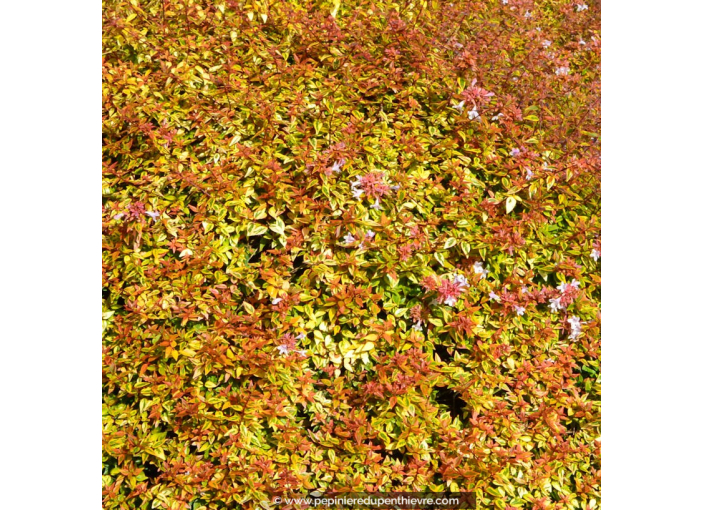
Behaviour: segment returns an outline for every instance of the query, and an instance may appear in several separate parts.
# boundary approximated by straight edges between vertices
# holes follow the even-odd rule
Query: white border
[[[603,2],[603,170],[603,238],[602,249],[603,305],[603,506],[604,510],[703,508],[701,490],[704,485],[704,427],[703,418],[704,336],[701,319],[704,308],[702,263],[704,259],[704,102],[703,97],[704,3],[684,0],[666,2],[611,0]]]
[[[0,248],[0,407],[0,435],[3,444],[0,459],[0,507],[8,509],[101,509],[101,269],[100,265],[101,235],[101,6],[99,1],[67,1],[3,2],[0,8],[0,148],[0,217],[3,221]]]

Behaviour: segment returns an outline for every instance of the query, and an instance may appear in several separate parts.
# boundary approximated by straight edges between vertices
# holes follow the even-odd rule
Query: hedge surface
[[[103,2],[103,495],[105,509],[266,508],[272,492],[301,493],[313,490],[400,491],[476,491],[479,509],[597,509],[600,503],[600,5],[559,0],[353,1],[132,0]]]

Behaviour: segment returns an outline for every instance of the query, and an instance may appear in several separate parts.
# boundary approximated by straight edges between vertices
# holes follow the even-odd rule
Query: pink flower
[[[281,338],[281,344],[276,347],[280,354],[286,356],[290,353],[294,352],[306,357],[305,351],[301,350],[296,350],[296,339],[297,338],[300,338],[300,334],[298,337],[294,338],[291,333],[285,333]]]
[[[462,92],[462,96],[468,101],[472,102],[476,111],[476,107],[481,106],[487,103],[494,94],[493,92],[490,92],[480,87],[476,86],[477,79],[473,79],[471,83],[469,88]]]
[[[391,192],[391,187],[385,182],[386,178],[385,172],[373,171],[361,177],[357,176],[356,182],[352,183],[353,193],[358,190],[362,190],[354,196],[358,199],[363,193],[378,200]]]
[[[456,304],[457,300],[464,291],[467,285],[463,277],[459,278],[457,277],[452,280],[443,278],[437,290],[438,292],[440,301],[447,305],[452,306]]]

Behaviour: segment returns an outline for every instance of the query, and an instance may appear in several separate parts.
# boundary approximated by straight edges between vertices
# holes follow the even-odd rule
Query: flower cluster
[[[286,333],[280,338],[280,342],[277,349],[281,355],[286,356],[292,353],[298,354],[304,357],[308,356],[304,350],[296,349],[296,340],[304,337],[304,335],[300,335],[296,337],[290,333]]]
[[[569,337],[570,339],[575,340],[581,333],[581,322],[578,316],[573,316],[568,319],[568,323],[570,324],[571,329]]]
[[[567,308],[575,298],[579,287],[579,282],[573,279],[571,283],[562,283],[556,288],[560,291],[560,295],[554,298],[550,299],[550,308],[553,313]]]
[[[353,197],[359,199],[365,194],[370,197],[375,199],[378,207],[379,200],[389,193],[393,190],[397,190],[398,186],[389,185],[386,181],[386,173],[381,171],[373,171],[363,176],[357,176],[355,181],[351,182],[351,186]]]

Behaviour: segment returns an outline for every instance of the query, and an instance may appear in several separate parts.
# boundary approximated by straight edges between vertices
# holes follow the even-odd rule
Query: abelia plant
[[[322,491],[474,491],[481,509],[597,509],[600,504],[600,6],[563,0],[409,0],[405,2],[317,0],[116,0],[103,3],[103,496],[106,509],[270,508],[271,494]]]

